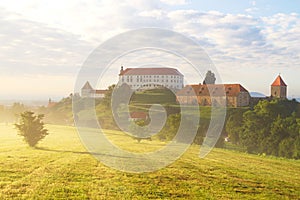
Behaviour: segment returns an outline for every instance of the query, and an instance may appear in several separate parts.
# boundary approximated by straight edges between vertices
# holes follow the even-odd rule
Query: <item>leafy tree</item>
[[[298,137],[295,139],[294,144],[294,149],[293,153],[292,158],[296,159],[300,159],[300,132],[298,132]]]
[[[44,128],[44,124],[42,121],[44,115],[35,115],[34,112],[28,111],[26,111],[20,114],[21,118],[20,119],[19,124],[15,124],[15,126],[18,130],[20,136],[24,137],[24,140],[29,146],[34,147],[41,140],[47,135],[49,134],[47,129]]]
[[[206,76],[203,82],[203,84],[215,84],[216,78],[215,79],[215,74],[213,73],[209,70],[206,74]]]
[[[285,139],[280,142],[279,149],[279,156],[284,157],[291,158],[293,154],[293,139],[291,138],[287,138]]]
[[[158,138],[163,141],[169,141],[173,139],[178,131],[181,119],[181,115],[179,114],[173,114],[168,116],[165,126],[162,129],[157,135]]]
[[[300,150],[299,144],[300,132],[300,125],[297,118],[298,114],[298,103],[293,101],[283,100],[274,100],[272,101],[261,101],[255,106],[253,110],[248,111],[243,114],[242,128],[239,132],[239,137],[242,145],[246,147],[248,152],[253,153],[264,153],[268,155],[281,156],[289,158],[299,158]],[[234,123],[229,120],[228,129],[234,129]]]
[[[194,140],[195,145],[196,144],[200,144],[199,145],[203,143],[204,137],[205,137],[209,126],[210,120],[208,119],[200,119],[200,121],[198,127],[197,134]]]
[[[105,105],[107,108],[111,108],[111,100],[112,94],[114,90],[114,88],[117,86],[114,84],[108,87],[108,91],[106,92],[104,97],[102,101],[101,100],[101,104]]]
[[[246,110],[244,109],[235,109],[235,111],[229,114],[229,117],[226,123],[225,130],[226,128],[226,134],[227,132],[229,139],[230,137],[230,142],[232,142],[234,144],[239,144],[240,138],[240,133],[244,130],[242,129],[243,123],[243,115]]]
[[[134,139],[136,139],[139,143],[142,140],[151,140],[151,136],[149,136],[149,131],[147,126],[146,128],[147,123],[146,121],[141,119],[142,120],[133,121],[130,123],[129,128],[129,132],[132,134],[133,138]]]

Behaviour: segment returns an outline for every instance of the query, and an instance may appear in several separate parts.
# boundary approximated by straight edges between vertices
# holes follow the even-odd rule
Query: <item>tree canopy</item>
[[[44,128],[44,124],[42,121],[44,115],[35,115],[34,112],[28,111],[26,111],[20,114],[20,121],[17,125],[16,123],[15,126],[18,130],[19,131],[19,135],[23,137],[24,141],[30,146],[32,147],[36,146],[37,143],[48,135],[48,130]]]
[[[300,133],[299,104],[294,101],[276,99],[271,101],[261,101],[255,106],[253,110],[249,110],[242,114],[240,113],[231,116],[227,122],[226,126],[226,130],[234,143],[239,144],[245,147],[249,153],[257,153],[299,159],[300,157]]]

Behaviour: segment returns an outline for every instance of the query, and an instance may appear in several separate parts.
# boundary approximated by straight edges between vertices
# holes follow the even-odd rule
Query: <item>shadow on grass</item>
[[[68,153],[81,154],[100,156],[114,157],[123,158],[130,158],[132,157],[121,156],[108,154],[91,152],[85,151],[77,151],[63,150],[51,149],[43,147],[35,147],[35,149],[43,151],[55,152],[62,153]]]

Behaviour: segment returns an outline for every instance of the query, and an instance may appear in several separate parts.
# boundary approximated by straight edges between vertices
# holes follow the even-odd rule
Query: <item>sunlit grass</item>
[[[178,198],[187,199],[297,199],[300,195],[300,161],[269,157],[264,157],[215,148],[205,159],[198,158],[199,146],[192,146],[179,160],[167,167],[158,171],[150,173],[135,174],[120,172],[107,167],[100,163],[85,150],[78,137],[75,128],[62,126],[48,125],[50,134],[39,144],[37,149],[28,147],[17,134],[12,125],[0,124],[0,199],[150,199],[174,199]],[[164,145],[164,143],[157,141],[143,141],[139,143],[125,134],[115,131],[106,131],[107,136],[116,144],[128,150],[139,151],[151,151]]]

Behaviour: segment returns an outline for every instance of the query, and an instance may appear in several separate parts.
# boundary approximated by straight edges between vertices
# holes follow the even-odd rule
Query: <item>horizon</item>
[[[72,91],[67,94],[63,96],[56,95],[52,95],[48,97],[36,95],[34,96],[12,96],[8,98],[4,98],[0,95],[0,104],[6,105],[10,105],[13,103],[17,102],[22,103],[26,105],[47,105],[47,104],[50,99],[55,102],[58,102],[64,98],[65,98],[75,93],[74,91]],[[271,83],[270,85],[269,83],[269,89],[268,93],[264,93],[259,91],[252,91],[247,88],[245,88],[249,93],[250,95],[255,97],[257,95],[262,96],[260,95],[266,96],[270,96]],[[215,84],[239,84],[244,85],[236,81],[231,81],[233,82],[222,82],[218,83],[218,82]],[[291,100],[292,99],[296,99],[299,103],[300,101],[300,96],[293,96],[287,95],[287,98]],[[185,83],[184,86],[189,85],[196,84],[200,84],[204,81],[202,80],[201,79],[198,83],[194,82]],[[106,89],[109,85],[105,88],[99,88],[97,85],[92,88],[97,89]],[[79,90],[75,92],[81,94]],[[117,82],[113,83],[111,84],[117,84]],[[131,68],[135,68],[133,67],[128,67]],[[180,70],[178,71],[182,73]],[[83,83],[82,86],[84,85]]]

